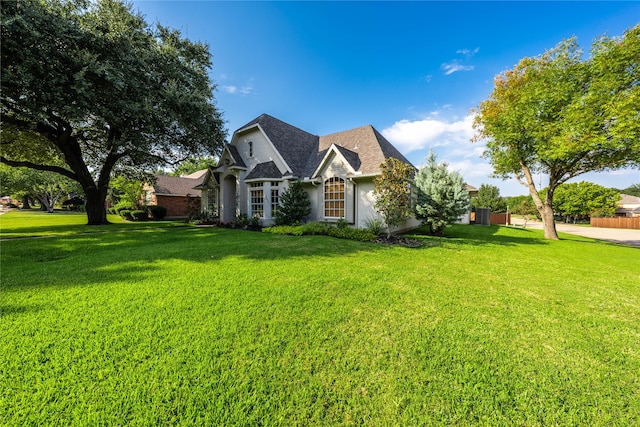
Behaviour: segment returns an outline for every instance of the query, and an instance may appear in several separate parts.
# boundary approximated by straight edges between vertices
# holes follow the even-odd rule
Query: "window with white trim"
[[[333,177],[326,180],[324,184],[324,216],[328,218],[344,218],[345,214],[345,183],[344,179],[337,177]]]
[[[218,209],[219,203],[219,188],[207,188],[207,213],[215,217],[219,215]]]
[[[279,208],[279,182],[271,182],[271,217],[274,219]]]
[[[264,214],[264,196],[263,185],[260,181],[260,183],[250,183],[250,213],[253,218],[255,216],[263,218]]]

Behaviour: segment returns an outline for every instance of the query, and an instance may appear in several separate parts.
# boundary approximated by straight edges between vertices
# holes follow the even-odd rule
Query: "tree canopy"
[[[472,206],[479,208],[489,208],[491,212],[502,213],[506,212],[507,206],[505,199],[500,196],[500,189],[496,186],[486,184],[482,184],[479,189],[477,197],[472,198]]]
[[[79,182],[84,191],[89,225],[106,223],[104,204],[112,172],[133,176],[151,172],[161,166],[174,165],[192,155],[217,155],[226,137],[222,115],[215,105],[213,94],[214,86],[208,74],[212,59],[207,45],[187,40],[177,31],[159,25],[152,27],[128,5],[118,0],[77,1],[47,0],[27,0],[3,3],[1,11],[1,104],[3,149],[0,161],[11,166],[19,166],[58,173]],[[63,167],[55,163],[58,157],[63,160]]]
[[[590,57],[585,59],[575,39],[564,40],[554,48],[537,57],[522,59],[515,67],[495,77],[493,93],[477,107],[474,125],[477,132],[475,140],[487,140],[486,156],[490,159],[496,176],[506,178],[514,176],[527,187],[544,222],[545,237],[557,239],[553,211],[553,199],[556,188],[568,180],[589,171],[599,171],[640,165],[640,25],[636,25],[617,38],[602,37],[593,44]],[[538,173],[547,175],[549,182],[546,200],[540,197],[533,177]]]
[[[581,219],[587,219],[591,217],[607,217],[614,216],[616,209],[621,198],[619,191],[614,189],[609,188],[590,182],[583,181],[576,183],[564,183],[557,188],[555,196],[555,212],[565,217],[566,221],[572,220],[575,222]]]

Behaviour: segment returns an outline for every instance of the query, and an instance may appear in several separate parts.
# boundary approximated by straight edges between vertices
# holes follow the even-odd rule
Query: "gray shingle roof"
[[[237,147],[229,144],[228,143],[225,147],[229,150],[232,157],[235,162],[235,166],[238,166],[246,168],[246,164],[244,162],[237,149]]]
[[[386,158],[393,157],[407,164],[411,164],[401,153],[374,128],[370,125],[325,136],[316,136],[266,114],[262,115],[241,127],[236,133],[241,132],[256,125],[260,126],[292,170],[292,174],[301,178],[310,177],[320,164],[328,149],[334,144],[356,172],[363,174],[375,174],[380,172],[380,166]]]
[[[194,191],[194,187],[198,186],[202,181],[204,177],[197,179],[178,177],[163,175],[156,175],[156,179],[154,185],[154,192],[158,195],[167,195],[186,196],[187,194],[192,195],[199,195],[197,191]]]
[[[333,144],[347,149],[354,153],[357,153],[360,159],[360,166],[356,171],[366,174],[374,174],[380,172],[380,165],[389,157],[393,157],[407,164],[411,164],[401,153],[374,128],[370,125],[366,125],[361,127],[320,137],[320,149],[328,148]]]
[[[279,179],[283,176],[273,161],[257,164],[253,169],[247,176],[244,180],[261,179]]]

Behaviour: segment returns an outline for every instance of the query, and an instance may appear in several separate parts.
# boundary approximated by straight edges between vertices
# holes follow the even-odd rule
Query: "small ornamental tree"
[[[291,225],[298,224],[307,216],[311,213],[311,205],[308,194],[304,189],[301,181],[294,181],[290,183],[289,187],[280,197],[280,205],[276,214],[276,225]]]
[[[470,205],[470,199],[462,177],[458,172],[452,172],[447,169],[448,163],[437,163],[435,153],[431,151],[426,165],[419,170],[415,179],[415,183],[418,189],[418,196],[416,208],[416,217],[424,223],[429,225],[431,234],[436,235],[443,235],[445,227],[457,221],[468,209]]]
[[[523,219],[523,227],[526,228],[527,223],[531,220],[537,218],[538,214],[539,214],[531,196],[517,196],[509,198],[508,203],[509,209],[512,214],[521,215]]]
[[[411,203],[411,179],[414,173],[414,168],[409,164],[400,161],[394,158],[388,158],[380,166],[382,173],[374,178],[374,195],[376,199],[375,208],[383,217],[387,227],[387,239],[390,239],[392,227],[398,226],[405,220],[412,216]]]

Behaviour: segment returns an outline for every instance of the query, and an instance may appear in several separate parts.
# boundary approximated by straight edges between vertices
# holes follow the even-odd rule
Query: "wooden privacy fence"
[[[511,224],[511,214],[501,213],[490,213],[490,224],[493,225],[502,225]],[[507,214],[509,218],[507,220]]]
[[[593,227],[616,228],[636,229],[640,229],[640,217],[635,217],[631,218],[627,217],[596,218],[592,217],[590,220],[590,225]]]
[[[507,214],[505,213],[490,213],[490,224],[493,225],[503,225],[507,224],[507,217],[506,219]],[[470,221],[475,223],[476,219],[476,212],[471,212],[470,217]],[[510,226],[511,222],[511,214],[508,214],[509,218],[509,221],[508,223]]]

